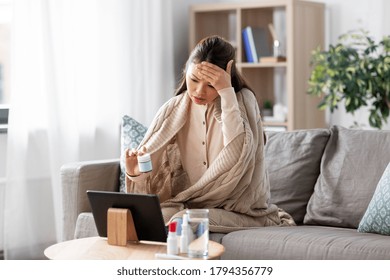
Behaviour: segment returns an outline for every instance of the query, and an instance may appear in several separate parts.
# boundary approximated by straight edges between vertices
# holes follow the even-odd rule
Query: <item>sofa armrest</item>
[[[77,219],[79,214],[83,212],[90,212],[91,210],[86,193],[87,190],[114,191],[119,191],[120,162],[118,158],[114,160],[92,161],[79,162],[66,164],[61,167],[61,181],[63,210],[62,211],[62,241],[73,239]]]

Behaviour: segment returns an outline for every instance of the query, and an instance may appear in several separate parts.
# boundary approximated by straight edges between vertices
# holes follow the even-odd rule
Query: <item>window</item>
[[[0,105],[0,133],[4,133],[7,132],[8,121],[9,109],[8,105]]]
[[[0,133],[7,131],[8,119],[10,96],[10,57],[11,31],[12,9],[12,0],[0,0]]]

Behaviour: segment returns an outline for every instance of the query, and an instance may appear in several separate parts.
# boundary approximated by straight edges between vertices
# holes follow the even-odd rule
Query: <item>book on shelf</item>
[[[252,32],[255,48],[256,54],[258,59],[256,60],[258,63],[260,58],[265,57],[272,56],[272,52],[269,43],[267,31],[265,28],[259,27],[254,27],[253,29],[252,27]]]
[[[267,32],[265,28],[259,27],[255,27],[247,26],[242,31],[244,47],[247,62],[259,62],[262,56],[268,57],[272,55],[272,53],[269,44]]]
[[[252,47],[251,40],[253,43],[253,38],[251,30],[251,27],[247,26],[249,27],[244,28],[242,31],[243,42],[246,59],[246,61],[252,63],[256,61],[257,63],[257,60],[254,60],[253,54],[254,52]]]

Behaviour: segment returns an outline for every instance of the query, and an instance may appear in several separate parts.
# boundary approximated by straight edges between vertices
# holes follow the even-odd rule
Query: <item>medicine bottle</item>
[[[178,247],[178,243],[176,233],[177,222],[171,222],[169,225],[169,231],[167,239],[167,254],[173,255],[177,255],[179,252]]]
[[[140,155],[137,157],[138,161],[138,165],[139,169],[140,172],[144,173],[152,171],[152,166],[151,157],[149,153],[144,153],[146,154]]]

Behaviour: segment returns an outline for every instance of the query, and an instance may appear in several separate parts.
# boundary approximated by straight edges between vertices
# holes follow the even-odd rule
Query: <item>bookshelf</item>
[[[264,101],[268,100],[274,103],[282,104],[286,109],[286,119],[280,120],[263,122],[266,128],[281,130],[292,130],[325,127],[325,114],[317,108],[319,100],[307,94],[307,82],[310,75],[310,61],[311,51],[319,46],[324,47],[324,4],[320,3],[300,0],[261,0],[245,3],[213,3],[192,5],[190,9],[189,40],[190,51],[198,41],[207,36],[214,35],[219,35],[230,41],[236,48],[237,55],[236,60],[238,70],[243,74],[255,92],[260,109],[262,109]],[[242,30],[247,26],[264,28],[268,30],[270,22],[274,26],[285,57],[285,61],[247,62],[242,37]],[[268,32],[270,48],[272,49],[273,38],[271,32]]]

